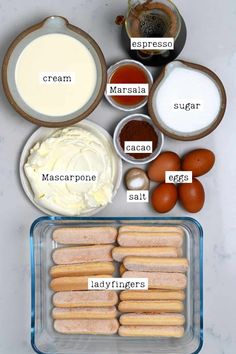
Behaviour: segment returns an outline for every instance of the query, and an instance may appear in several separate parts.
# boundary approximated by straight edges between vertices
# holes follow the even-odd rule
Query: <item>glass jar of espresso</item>
[[[181,16],[176,6],[171,1],[167,0],[160,0],[156,1],[150,0],[140,0],[138,1],[129,1],[129,8],[125,23],[126,32],[129,38],[137,37],[154,38],[174,38],[174,42],[178,37],[181,30]],[[166,50],[141,50],[144,54],[151,55],[163,54]]]

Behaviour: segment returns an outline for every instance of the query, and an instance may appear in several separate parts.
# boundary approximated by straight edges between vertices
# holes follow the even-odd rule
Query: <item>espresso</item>
[[[169,30],[170,26],[170,22],[168,17],[164,12],[160,11],[156,13],[150,11],[150,14],[149,12],[145,12],[140,18],[140,31],[141,37],[164,37],[165,35]]]
[[[147,1],[144,3],[136,6],[131,10],[128,18],[130,25],[130,31],[131,36],[136,37],[154,37],[158,38],[165,37],[175,37],[177,33],[178,29],[178,20],[177,16],[172,9],[162,3]]]

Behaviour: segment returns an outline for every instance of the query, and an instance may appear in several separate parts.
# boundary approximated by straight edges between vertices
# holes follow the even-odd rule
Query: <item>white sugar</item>
[[[168,129],[178,133],[190,133],[199,131],[211,125],[211,124],[216,118],[219,112],[221,104],[221,97],[219,89],[217,85],[210,76],[205,73],[195,69],[190,68],[185,65],[178,63],[167,70],[167,73],[155,93],[153,104],[155,110],[158,117]]]

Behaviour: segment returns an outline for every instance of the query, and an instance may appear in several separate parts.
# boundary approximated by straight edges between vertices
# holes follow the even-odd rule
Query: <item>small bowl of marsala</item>
[[[153,83],[153,78],[151,74],[144,65],[134,60],[126,59],[118,62],[110,67],[107,72],[107,89],[105,93],[105,97],[112,106],[118,109],[125,111],[133,111],[138,109],[142,107],[147,103],[148,99],[148,95],[150,90]]]

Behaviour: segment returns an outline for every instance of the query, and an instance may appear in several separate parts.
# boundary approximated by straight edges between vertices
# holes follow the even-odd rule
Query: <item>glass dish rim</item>
[[[96,220],[100,221],[104,220],[112,220],[116,221],[121,220],[144,220],[178,221],[189,221],[193,223],[197,228],[199,232],[199,263],[200,269],[199,273],[200,279],[199,281],[200,285],[200,330],[199,345],[197,349],[192,354],[198,354],[201,350],[203,346],[204,339],[203,334],[203,229],[200,223],[195,219],[191,217],[128,217],[124,217],[120,216],[116,217],[108,216],[110,217],[98,217],[94,216],[88,217],[76,217],[54,216],[41,216],[34,220],[30,227],[30,256],[31,278],[31,345],[34,351],[39,354],[46,354],[38,349],[35,343],[35,279],[34,256],[34,249],[33,245],[34,235],[34,230],[37,225],[44,221],[48,220],[54,221],[58,220],[77,221],[81,220],[85,221]]]

